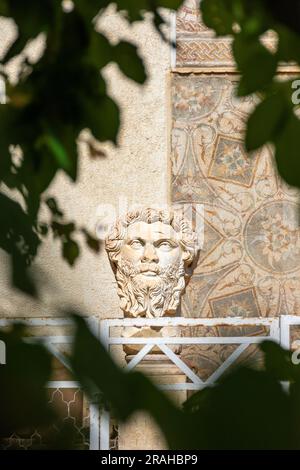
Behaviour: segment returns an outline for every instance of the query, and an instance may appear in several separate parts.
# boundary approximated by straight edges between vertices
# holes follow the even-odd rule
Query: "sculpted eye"
[[[162,250],[168,251],[174,248],[174,246],[171,242],[167,241],[163,241],[159,243],[159,248],[164,249]]]
[[[137,240],[137,239],[135,240],[131,240],[130,243],[129,243],[132,248],[137,249],[141,248],[143,245],[142,241],[141,240]]]

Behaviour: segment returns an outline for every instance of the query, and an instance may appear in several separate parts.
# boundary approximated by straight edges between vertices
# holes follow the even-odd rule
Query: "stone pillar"
[[[120,423],[119,427],[118,450],[167,450],[168,448],[163,434],[151,416],[143,412],[137,412],[125,424]],[[135,369],[145,374],[156,384],[177,384],[186,382],[186,377],[166,356],[158,354],[146,355],[146,359]],[[168,391],[167,394],[177,406],[181,406],[183,402],[187,399],[187,391]]]

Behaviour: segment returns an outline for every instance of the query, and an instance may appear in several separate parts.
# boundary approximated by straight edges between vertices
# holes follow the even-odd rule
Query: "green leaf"
[[[18,170],[17,175],[16,175],[20,185],[24,185],[28,191],[26,202],[31,201],[31,203],[36,205],[37,210],[40,203],[40,199],[41,193],[45,191],[51,183],[56,173],[59,168],[56,162],[45,147],[42,149],[37,150],[33,143],[27,147],[25,144],[21,147],[24,153],[24,158],[21,166]]]
[[[144,65],[142,60],[138,54],[136,45],[126,42],[122,41],[114,47],[113,56],[114,60],[119,66],[123,73],[129,78],[139,83],[143,84],[147,77]]]
[[[121,70],[126,76],[139,83],[144,83],[147,77],[143,61],[138,54],[138,49],[134,44],[122,41],[113,46],[103,34],[94,32],[91,36],[91,40],[89,48],[89,56],[93,62],[98,68],[102,68],[111,62],[116,62],[119,66]]]
[[[52,154],[60,167],[67,171],[71,170],[72,166],[72,163],[70,158],[61,142],[54,136],[50,134],[45,134],[40,140],[40,144],[45,144],[49,149]]]
[[[291,352],[283,349],[277,344],[271,341],[265,341],[259,346],[265,354],[265,363],[266,371],[274,377],[279,381],[292,381],[300,379],[300,368],[292,363],[291,358]]]
[[[115,416],[123,421],[127,419],[134,411],[144,410],[150,413],[159,425],[164,433],[171,449],[198,448],[195,444],[197,437],[196,426],[188,422],[185,415],[172,403],[166,395],[155,387],[148,378],[137,372],[124,372],[113,360],[103,346],[91,332],[82,318],[74,315],[76,323],[76,330],[72,360],[73,369],[87,393],[95,399],[94,392],[103,394],[105,402],[112,406]]]
[[[183,0],[155,0],[156,7],[162,7],[170,9],[176,10],[183,4]]]
[[[6,63],[21,53],[24,49],[29,41],[30,38],[26,35],[20,35],[13,43],[6,53],[1,62]]]
[[[110,0],[89,0],[88,2],[85,0],[73,0],[73,2],[80,13],[84,18],[85,16],[86,21],[90,23],[96,15],[97,15],[101,8],[105,8],[110,2]]]
[[[0,381],[1,387],[0,394],[1,398],[0,403],[0,438],[6,438],[14,433],[19,433],[31,427],[44,426],[48,425],[54,421],[54,414],[53,409],[50,409],[48,392],[46,385],[51,377],[51,356],[43,346],[38,344],[29,344],[20,338],[20,334],[24,334],[23,329],[20,325],[15,325],[10,333],[0,332],[0,340],[4,342],[6,346],[6,366],[0,366]]]
[[[300,35],[290,30],[282,25],[278,25],[276,29],[279,38],[277,55],[278,53],[278,60],[284,62],[295,61],[300,65]]]
[[[266,26],[264,22],[263,23],[263,18],[258,18],[260,17],[256,14],[247,18],[246,18],[242,24],[242,30],[245,35],[249,36],[253,36],[257,37],[262,34],[266,31]]]
[[[143,19],[143,12],[148,11],[146,10],[150,11],[156,8],[154,5],[150,7],[150,2],[147,0],[139,0],[138,2],[135,0],[116,0],[117,9],[120,11],[125,13],[125,16],[130,22],[139,21]]]
[[[237,35],[233,43],[233,52],[238,68],[242,75],[238,90],[238,96],[245,96],[261,90],[268,86],[272,80],[276,72],[277,66],[277,57],[267,50],[258,40],[251,38],[246,38],[241,35]]]
[[[270,20],[270,16],[264,5],[262,0],[251,0],[251,3],[247,0],[231,0],[233,13],[234,13],[235,20],[239,25],[244,36],[253,38],[256,37],[257,39],[265,32],[270,29],[270,27],[272,24],[272,20]]]
[[[271,0],[263,0],[269,15],[273,17],[271,18],[276,21],[275,25],[275,29],[277,29],[278,23],[283,24],[293,31],[298,34],[300,33],[300,6],[298,0],[290,0],[286,2],[277,1]]]
[[[155,15],[157,14],[157,10],[161,7],[176,10],[183,2],[183,0],[128,0],[116,0],[117,9],[122,12],[128,21],[131,22],[140,21],[144,19],[144,13],[148,11],[153,13]]]
[[[27,0],[24,2],[17,0],[10,0],[7,4],[6,15],[14,19],[18,28],[18,36],[1,61],[5,63],[20,53],[21,53],[29,40],[37,37],[42,32],[48,31],[58,19],[58,14],[62,15],[61,6],[58,1],[48,0],[38,1],[40,0]]]
[[[3,16],[9,16],[9,11],[8,0],[1,0],[0,5],[0,15]]]
[[[117,142],[117,137],[120,124],[119,109],[115,102],[110,97],[103,95],[99,95],[93,100],[86,100],[83,102],[84,112],[84,116],[83,120],[85,127],[89,128],[96,139],[103,142],[108,141]]]
[[[248,151],[256,150],[268,142],[273,140],[281,126],[285,118],[288,114],[286,112],[286,104],[284,101],[283,96],[279,93],[269,96],[259,104],[250,116],[248,120],[246,138],[245,144]]]
[[[275,157],[279,173],[287,183],[293,186],[300,187],[300,156],[299,147],[300,125],[299,119],[293,114],[292,115],[276,138],[275,141],[276,148]]]
[[[217,35],[222,36],[232,34],[233,30],[232,27],[234,22],[234,18],[232,13],[226,4],[226,1],[222,0],[202,0],[201,6],[202,16],[204,22],[207,27],[214,29]]]
[[[113,60],[113,51],[114,47],[103,34],[93,31],[91,35],[91,39],[89,49],[89,55],[91,59],[96,66],[101,69]]]

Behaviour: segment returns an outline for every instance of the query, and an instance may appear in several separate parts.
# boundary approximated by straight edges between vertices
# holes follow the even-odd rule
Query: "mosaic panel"
[[[216,38],[214,32],[206,27],[201,20],[199,4],[199,0],[186,0],[178,12],[176,19],[176,41],[177,45],[176,60],[176,67],[181,68],[187,68],[218,69],[234,69],[235,65],[231,50],[231,39],[224,37]],[[273,51],[276,46],[276,37],[271,31],[263,36],[262,40],[266,47]],[[289,65],[281,66],[285,68],[291,67]]]
[[[300,232],[298,226],[299,192],[287,186],[279,177],[276,171],[271,148],[266,147],[249,155],[245,150],[243,142],[247,117],[255,102],[253,97],[238,99],[235,95],[236,79],[234,75],[179,74],[175,72],[172,76],[172,202],[177,203],[204,203],[204,245],[199,262],[183,300],[182,315],[190,317],[214,317],[239,316],[246,317],[277,316],[281,314],[297,314],[300,306]]]

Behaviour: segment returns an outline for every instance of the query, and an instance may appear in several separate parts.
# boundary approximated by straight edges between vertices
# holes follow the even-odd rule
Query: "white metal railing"
[[[144,345],[142,348],[126,366],[124,370],[131,370],[139,364],[154,347],[159,348],[164,355],[167,356],[190,381],[190,382],[171,384],[159,384],[158,387],[164,390],[182,391],[193,390],[199,390],[207,386],[215,383],[222,375],[241,355],[251,344],[257,344],[264,340],[269,340],[280,341],[279,318],[213,318],[207,319],[199,318],[195,319],[185,318],[168,318],[147,319],[141,318],[134,319],[130,318],[124,319],[100,320],[100,338],[108,351],[112,345],[128,345],[137,344]],[[262,326],[269,327],[269,334],[266,336],[227,336],[222,337],[218,336],[186,337],[179,336],[165,337],[137,337],[111,336],[111,328],[116,327],[123,328],[128,326],[139,327],[151,326],[160,327],[173,326],[182,327],[186,326],[191,327],[204,326],[210,328],[218,326],[233,326],[237,327],[246,326]],[[205,381],[200,378],[192,369],[185,364],[179,356],[173,352],[169,346],[172,344],[196,345],[211,344],[229,344],[238,346],[233,352],[211,376]],[[105,410],[101,412],[100,419],[100,449],[105,450],[109,449],[109,440],[110,418],[109,412]]]
[[[134,319],[130,318],[122,319],[99,320],[96,316],[88,320],[93,332],[102,342],[108,351],[112,345],[141,345],[141,349],[124,368],[128,371],[134,369],[151,351],[154,347],[159,348],[164,355],[185,375],[188,381],[174,384],[167,383],[157,385],[164,390],[199,390],[216,382],[222,375],[241,355],[250,345],[257,344],[264,340],[272,340],[278,342],[285,348],[290,349],[290,329],[292,325],[300,325],[300,316],[281,316],[277,318],[180,318],[182,317],[148,319],[140,318]],[[268,333],[264,336],[195,336],[146,337],[124,337],[121,332],[117,337],[112,329],[117,327],[119,331],[128,326],[143,327],[147,326],[162,327],[168,326],[183,327],[205,327],[210,328],[228,326],[236,327],[257,326],[268,327]],[[173,345],[183,345],[226,344],[237,345],[236,349],[208,379],[204,381],[168,346]],[[97,403],[90,403],[90,449],[109,449],[110,416],[108,411],[100,411]],[[46,336],[35,336],[27,337],[26,341],[42,341],[52,354],[68,369],[70,368],[67,358],[59,349],[59,345],[72,343],[72,335],[52,335]],[[73,325],[72,320],[63,318],[44,318],[24,319],[20,318],[14,320],[30,327],[58,327],[63,328]],[[80,384],[75,381],[66,380],[50,381],[46,387],[53,389],[80,388]],[[8,319],[0,319],[0,327],[7,326],[13,323]]]
[[[294,316],[286,315],[281,315],[280,318],[280,343],[282,347],[286,349],[290,349],[291,347],[291,331],[290,333],[291,326],[300,326],[300,316],[298,316],[292,315]]]

